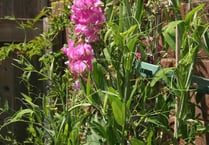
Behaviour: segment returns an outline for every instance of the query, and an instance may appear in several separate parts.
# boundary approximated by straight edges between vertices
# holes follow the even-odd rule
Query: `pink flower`
[[[142,53],[138,52],[136,54],[138,60],[141,60],[141,54]]]
[[[80,8],[87,9],[91,7],[98,7],[104,4],[99,0],[74,0],[74,6]]]
[[[75,22],[75,24],[80,24],[87,25],[91,24],[92,25],[96,25],[100,24],[100,25],[104,23],[105,22],[105,18],[102,12],[102,9],[100,7],[96,7],[89,9],[80,9],[73,7],[72,6],[72,11],[71,20]]]
[[[141,42],[145,45],[147,45],[154,40],[154,38],[150,36],[145,39],[142,39]]]
[[[70,48],[73,48],[74,46],[74,41],[73,40],[69,40],[68,43],[68,47],[67,48],[65,47],[62,48],[63,53],[68,56],[71,54],[69,54],[70,52]]]
[[[80,84],[79,80],[77,80],[72,84],[72,88],[76,90],[80,90]]]
[[[92,71],[92,61],[94,58],[94,53],[92,48],[90,44],[84,43],[79,43],[78,45],[74,46],[75,45],[73,40],[69,40],[68,43],[68,48],[64,47],[63,46],[62,50],[68,57],[68,61],[69,61],[68,65],[72,73],[74,74],[75,78],[76,78],[82,74],[83,73],[87,72]]]
[[[85,72],[87,70],[88,66],[86,65],[88,65],[85,61],[79,60],[77,60],[73,62],[70,62],[69,66],[71,71],[75,74],[79,74]]]
[[[75,26],[75,32],[78,34],[84,34],[82,35],[86,36],[86,42],[94,42],[98,40],[99,38],[98,34],[100,29],[100,27],[98,26],[94,26],[90,27],[86,25],[78,24]]]
[[[76,46],[74,46],[74,42],[73,40],[69,40],[68,43],[68,48],[64,47],[63,46],[62,50],[64,53],[65,54],[68,56],[69,60],[76,60],[85,58],[86,56],[90,57],[88,56],[92,56],[93,58],[94,54],[93,50],[90,44],[85,43],[81,43]]]
[[[150,37],[146,38],[146,42],[152,42],[154,40],[153,37],[149,36]]]
[[[101,8],[102,2],[99,0],[74,0],[74,4],[72,6],[72,10],[71,8],[72,13],[71,17],[71,21],[75,22],[75,32],[78,36],[79,35],[85,36],[85,41],[88,42],[94,42],[98,40],[99,38],[98,34],[101,28],[103,23],[105,23],[106,20]]]

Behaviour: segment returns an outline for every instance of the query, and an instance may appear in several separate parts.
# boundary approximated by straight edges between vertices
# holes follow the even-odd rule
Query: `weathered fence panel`
[[[0,19],[0,42],[22,42],[24,40],[28,41],[29,40],[33,39],[33,38],[41,33],[43,29],[43,21],[41,20],[37,22],[34,26],[34,29],[20,29],[19,23],[25,23],[29,20],[27,19],[17,19],[16,21],[12,20]]]
[[[47,5],[47,0],[0,0],[0,18],[2,18],[6,16],[13,16],[17,18],[33,18],[40,12],[43,7]]]
[[[34,26],[37,29],[25,29],[25,31],[18,28],[20,23],[26,23],[27,21],[32,19],[39,14],[42,9],[47,6],[48,0],[0,0],[0,47],[6,42],[10,43],[11,42],[19,42],[28,41],[32,39],[37,36],[44,31],[43,25],[43,20],[38,21]],[[24,87],[20,82],[20,77],[22,72],[16,68],[12,65],[14,56],[12,56],[0,63],[0,107],[8,107],[12,110],[16,110],[21,106],[21,102],[16,98],[20,96],[20,93],[25,91]],[[23,140],[26,135],[25,124],[21,123],[10,126],[18,140]],[[7,115],[8,114],[0,114],[0,126]],[[10,17],[15,17],[15,20],[9,19],[4,19]],[[3,130],[0,134],[5,134],[7,130]],[[0,143],[1,145],[1,140]]]
[[[18,24],[24,23],[38,15],[43,8],[47,5],[47,0],[0,0],[0,42],[20,42],[24,40],[30,40],[32,39],[39,34],[40,34],[43,28],[42,26],[43,22],[42,21],[38,21],[35,25],[34,27],[38,28],[36,29],[28,29],[24,30],[20,29],[20,25]],[[9,17],[13,17],[17,20],[12,20],[6,19],[4,19]]]

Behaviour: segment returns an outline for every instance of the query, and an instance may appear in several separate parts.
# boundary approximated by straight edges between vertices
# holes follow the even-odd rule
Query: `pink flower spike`
[[[71,9],[71,13],[72,15],[70,17],[72,22],[73,21],[75,24],[75,33],[80,37],[84,36],[86,42],[94,42],[98,40],[99,38],[99,32],[102,26],[106,21],[106,19],[104,15],[101,7],[103,4],[101,0],[74,0],[74,2]]]

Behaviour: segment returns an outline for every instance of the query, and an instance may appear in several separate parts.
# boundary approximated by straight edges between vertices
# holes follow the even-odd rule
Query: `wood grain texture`
[[[0,18],[2,18],[6,16],[13,16],[17,18],[34,18],[43,8],[43,7],[47,6],[47,1],[49,0],[0,0]]]
[[[0,42],[21,42],[25,40],[28,41],[32,39],[36,36],[43,32],[43,21],[41,20],[36,23],[33,28],[34,29],[26,29],[25,31],[19,28],[19,23],[25,23],[29,20],[27,19],[17,19],[16,21],[10,20],[8,20],[0,19]]]

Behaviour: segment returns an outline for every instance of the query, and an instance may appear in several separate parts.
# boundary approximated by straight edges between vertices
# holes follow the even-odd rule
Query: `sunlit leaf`
[[[203,9],[204,5],[205,4],[201,4],[199,5],[186,14],[185,19],[185,23],[190,24],[192,20],[193,19],[195,14],[199,11]]]

